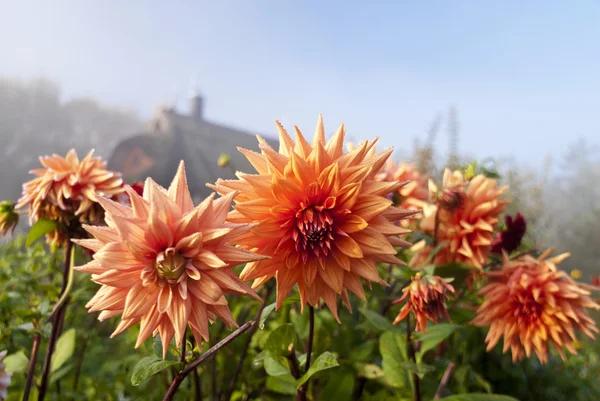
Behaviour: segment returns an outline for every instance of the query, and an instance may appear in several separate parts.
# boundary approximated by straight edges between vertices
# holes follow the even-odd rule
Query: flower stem
[[[216,344],[198,358],[183,369],[180,373],[176,374],[168,390],[163,399],[163,401],[171,401],[177,390],[185,378],[202,363],[213,356],[217,352],[247,330],[253,325],[254,321],[249,321],[225,338]]]
[[[410,313],[407,317],[406,327],[407,327],[406,331],[407,339],[407,347],[408,355],[412,363],[416,363],[415,350],[414,345],[411,338],[411,332]],[[413,372],[412,377],[414,396],[413,401],[421,401],[420,386],[420,382],[417,373]]]
[[[306,353],[307,352],[306,360],[305,373],[309,370],[311,362],[311,357],[313,345],[314,337],[314,307],[311,305],[309,305],[309,322],[310,320],[309,329],[309,335],[307,347]]]
[[[243,349],[229,386],[222,399],[225,401],[229,401],[235,389],[235,386],[241,372],[245,358],[249,349],[253,336],[257,330],[259,326],[260,318],[263,310],[272,292],[274,285],[267,284],[265,294],[263,298],[263,302],[259,306],[254,318],[254,322],[255,322],[249,332]]]
[[[34,334],[33,341],[31,353],[29,366],[26,381],[23,397],[23,401],[28,401],[31,388],[35,371],[35,367],[40,340],[40,334]]]
[[[43,401],[46,393],[49,380],[52,356],[60,333],[66,312],[67,300],[69,298],[62,295],[68,294],[70,280],[72,288],[72,275],[74,260],[74,248],[73,243],[69,241],[65,249],[65,257],[61,295],[50,317],[53,322],[45,358],[39,391],[38,401]]]
[[[294,345],[295,344],[291,343],[288,349],[289,353],[287,357],[290,362],[291,374],[295,379],[299,379],[302,375],[300,369],[299,362],[296,356],[295,351]],[[298,389],[297,394],[297,401],[307,401],[306,393],[306,389],[305,384]]]
[[[202,401],[203,397],[202,396],[202,391],[200,378],[197,369],[194,369],[193,372],[194,381],[195,397],[194,401]]]
[[[440,399],[443,391],[446,387],[449,381],[451,375],[454,369],[455,365],[453,362],[450,362],[447,367],[438,387],[433,399],[433,400],[437,400]]]

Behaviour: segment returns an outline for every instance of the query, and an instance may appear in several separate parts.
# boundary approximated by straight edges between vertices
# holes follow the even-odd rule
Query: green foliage
[[[56,221],[47,219],[41,218],[32,226],[27,236],[26,245],[28,247],[32,245],[36,241],[55,229],[58,224]]]
[[[318,357],[310,367],[308,371],[297,381],[296,386],[298,388],[302,385],[311,377],[317,373],[324,370],[339,366],[339,364],[337,360],[333,354],[329,352],[325,352]]]
[[[171,366],[178,364],[180,362],[154,357],[144,357],[136,364],[133,370],[131,378],[131,383],[135,386],[137,386],[144,381],[150,377],[158,373]]]

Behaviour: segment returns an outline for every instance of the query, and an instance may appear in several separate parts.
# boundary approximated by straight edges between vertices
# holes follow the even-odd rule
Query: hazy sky
[[[43,75],[60,83],[66,97],[89,95],[108,103],[132,108],[148,118],[157,102],[172,102],[178,94],[180,108],[185,108],[192,76],[197,75],[199,88],[206,99],[206,118],[257,132],[274,133],[275,117],[312,134],[319,111],[323,112],[327,131],[332,132],[342,120],[355,139],[380,135],[383,146],[410,147],[415,136],[422,136],[435,115],[455,105],[460,121],[460,150],[477,156],[512,155],[539,165],[546,154],[559,155],[579,136],[600,143],[600,1],[437,1],[419,2],[397,1],[134,1],[28,1],[0,0],[0,76],[27,78]],[[438,141],[443,149],[447,141],[444,134]]]

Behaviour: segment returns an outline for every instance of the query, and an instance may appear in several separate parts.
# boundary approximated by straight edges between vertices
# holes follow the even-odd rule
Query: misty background
[[[600,54],[598,50],[600,3],[592,1],[475,2],[465,1],[412,4],[397,2],[377,2],[177,1],[165,3],[155,1],[53,2],[0,0],[3,15],[0,32],[0,199],[16,200],[40,154],[63,153],[74,146],[81,156],[92,148],[107,161],[121,141],[146,131],[157,103],[185,111],[190,92],[203,95],[206,119],[275,138],[274,118],[312,134],[319,112],[323,113],[328,134],[345,121],[349,138],[356,141],[380,135],[380,148],[394,146],[396,159],[417,160],[435,175],[446,164],[493,157],[514,200],[509,213],[522,212],[530,222],[530,239],[541,247],[552,246],[573,253],[563,266],[584,271],[587,277],[600,273],[600,151]]]

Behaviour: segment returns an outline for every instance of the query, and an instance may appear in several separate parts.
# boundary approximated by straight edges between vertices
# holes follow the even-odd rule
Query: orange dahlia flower
[[[432,264],[441,265],[455,261],[462,262],[480,268],[487,262],[493,239],[494,228],[498,221],[499,216],[508,202],[498,198],[508,189],[507,185],[498,189],[496,180],[488,178],[483,175],[478,175],[467,181],[460,171],[451,172],[448,168],[444,173],[442,190],[440,194],[437,187],[432,181],[429,182],[430,194],[435,201],[435,205],[426,205],[423,211],[424,216],[420,224],[421,231],[435,237],[438,244],[445,241],[448,243],[434,256]],[[425,241],[421,241],[412,248],[416,253],[411,262],[411,266],[421,266],[433,249],[433,245],[426,246]]]
[[[484,302],[479,308],[473,323],[478,326],[490,326],[486,339],[488,352],[504,337],[503,353],[511,350],[513,361],[521,360],[525,354],[529,357],[533,349],[542,364],[548,361],[548,344],[552,343],[564,360],[563,347],[575,355],[576,329],[593,338],[598,331],[593,319],[588,316],[585,308],[600,308],[590,297],[590,292],[582,285],[572,280],[565,272],[558,270],[556,265],[570,255],[568,253],[549,258],[550,249],[536,259],[530,256],[525,256],[511,262],[505,252],[503,256],[503,265],[500,271],[487,273],[490,281],[479,293],[484,296]]]
[[[257,137],[262,154],[239,148],[257,170],[257,174],[237,173],[239,180],[219,180],[211,188],[224,195],[240,190],[240,195],[236,198],[235,210],[228,220],[238,223],[258,222],[259,224],[237,242],[272,259],[248,263],[240,276],[245,280],[255,280],[253,286],[257,288],[275,275],[277,283],[277,307],[297,283],[303,307],[307,303],[315,307],[322,297],[337,320],[337,295],[341,296],[349,309],[348,290],[365,299],[361,278],[367,281],[385,284],[378,274],[375,262],[402,263],[396,256],[395,246],[410,246],[398,236],[409,232],[394,223],[416,212],[393,207],[387,195],[397,190],[402,184],[397,182],[381,182],[374,180],[391,153],[391,149],[368,159],[365,155],[375,146],[375,141],[365,141],[348,153],[342,153],[345,131],[343,124],[328,142],[326,140],[321,116],[311,145],[296,126],[295,143],[282,126],[277,122],[280,144],[278,152],[272,149],[264,139]]]
[[[394,204],[402,208],[412,208],[422,210],[427,203],[429,196],[427,177],[420,174],[415,165],[406,163],[401,163],[397,164],[389,158],[385,168],[378,178],[382,181],[388,181],[409,182],[397,190],[393,195]]]
[[[74,149],[70,149],[65,158],[58,155],[40,157],[40,161],[44,168],[34,169],[30,173],[39,176],[23,185],[23,193],[16,206],[20,208],[29,205],[29,219],[31,224],[41,218],[45,218],[57,221],[64,226],[63,230],[55,230],[47,236],[52,244],[62,244],[73,236],[78,236],[75,232],[81,223],[96,222],[102,220],[102,209],[97,202],[98,196],[114,196],[124,192],[121,175],[107,170],[105,161],[98,157],[92,157],[93,150],[80,162]]]
[[[75,269],[92,274],[93,281],[102,286],[86,306],[90,312],[101,311],[99,320],[122,314],[114,336],[137,323],[141,323],[136,348],[150,335],[160,334],[164,355],[173,335],[179,348],[188,323],[197,342],[209,338],[208,322],[220,317],[228,327],[237,326],[224,295],[230,293],[248,295],[260,300],[256,293],[229,269],[236,265],[264,258],[263,257],[230,245],[231,241],[250,229],[251,225],[225,223],[235,192],[216,200],[213,194],[195,208],[188,189],[183,162],[167,191],[150,179],[146,180],[142,198],[130,186],[125,187],[131,199],[131,207],[103,198],[97,199],[105,210],[107,227],[83,226],[94,238],[73,241],[95,252],[92,261]]]
[[[406,300],[406,303],[400,311],[393,323],[396,324],[406,318],[412,310],[417,322],[416,330],[425,333],[428,320],[436,323],[442,319],[449,319],[447,311],[446,302],[451,293],[455,292],[453,286],[449,284],[452,280],[442,278],[438,276],[424,276],[420,272],[411,278],[411,283],[403,289],[403,296],[394,302],[394,304],[401,303]]]

